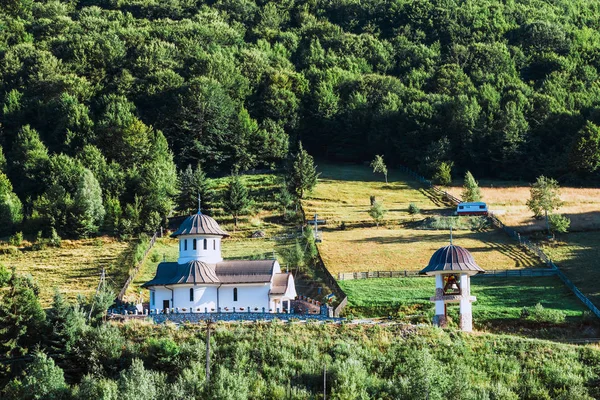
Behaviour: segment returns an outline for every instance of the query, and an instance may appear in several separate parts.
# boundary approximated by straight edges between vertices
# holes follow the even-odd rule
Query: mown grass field
[[[326,266],[332,273],[385,270],[419,270],[425,267],[434,251],[449,243],[449,232],[445,230],[416,229],[417,221],[430,216],[450,213],[451,209],[429,193],[424,186],[405,174],[391,172],[387,186],[380,174],[373,174],[371,169],[365,166],[342,166],[325,164],[320,167],[321,177],[313,194],[303,204],[308,217],[316,212],[328,222],[322,229],[323,242],[319,244],[319,249]],[[541,265],[539,261],[518,247],[516,243],[498,229],[454,231],[454,243],[464,247],[472,252],[477,262],[485,269],[508,269],[536,267]],[[377,228],[368,214],[370,195],[375,195],[388,209],[383,226]],[[408,214],[408,205],[415,202],[421,209],[421,213],[415,216]],[[341,226],[343,221],[345,229]]]
[[[63,240],[60,248],[49,247],[38,251],[29,250],[30,244],[24,241],[24,246],[15,254],[0,254],[0,263],[8,267],[15,266],[18,273],[31,274],[40,287],[40,300],[44,306],[49,306],[56,287],[69,299],[74,299],[80,294],[85,296],[93,294],[98,285],[101,269],[106,268],[108,281],[115,286],[122,284],[126,278],[127,269],[120,268],[119,257],[128,247],[128,242],[105,237],[93,239],[72,240]]]
[[[396,171],[390,171],[388,178],[389,184],[385,183],[383,175],[373,173],[369,167],[356,165],[339,165],[325,164],[319,166],[318,170],[321,174],[317,185],[313,193],[302,203],[308,219],[318,212],[319,217],[327,220],[328,226],[338,226],[343,222],[348,225],[359,224],[372,224],[372,220],[368,213],[370,206],[370,195],[376,196],[377,201],[382,202],[385,208],[389,211],[385,217],[385,222],[390,223],[414,219],[408,212],[409,203],[414,203],[421,208],[422,214],[426,215],[438,213],[449,207],[432,198],[424,185],[412,179],[407,175]]]
[[[530,196],[530,186],[519,182],[490,181],[484,180],[479,183],[483,199],[488,205],[489,209],[495,212],[505,224],[525,233],[545,230],[545,220],[536,220],[526,204]],[[561,198],[564,203],[558,211],[571,219],[571,231],[583,231],[600,229],[600,188],[585,188],[561,187]],[[452,187],[447,188],[448,192],[460,198],[463,183],[456,181]]]
[[[579,232],[562,235],[558,241],[550,245],[545,245],[543,249],[569,278],[596,306],[600,308],[600,270],[599,266],[600,254],[600,232],[597,231],[593,232]]]
[[[474,322],[478,330],[490,325],[503,329],[502,324],[506,324],[506,327],[521,323],[520,317],[523,307],[533,307],[539,303],[546,309],[559,310],[565,313],[567,323],[577,325],[582,322],[582,315],[587,309],[566,287],[557,277],[529,278],[504,278],[476,277],[471,280],[471,292],[478,299],[473,305]],[[406,319],[415,322],[429,322],[434,312],[433,304],[428,299],[434,294],[435,280],[429,277],[420,278],[387,278],[341,281],[339,283],[348,296],[349,302],[347,312],[359,315],[378,316],[385,317],[389,315]],[[449,315],[458,319],[458,306],[448,306]]]

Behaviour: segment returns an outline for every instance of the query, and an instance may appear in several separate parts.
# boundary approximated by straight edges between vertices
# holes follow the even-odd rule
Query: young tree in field
[[[378,227],[380,223],[383,219],[387,211],[383,206],[381,202],[376,201],[371,207],[369,211],[369,215],[373,218],[375,222],[377,227]]]
[[[380,173],[384,174],[386,184],[388,183],[388,179],[387,177],[388,171],[383,159],[383,156],[379,155],[376,155],[374,159],[370,164],[370,165],[373,169],[373,173]]]
[[[313,157],[308,154],[303,148],[302,144],[300,141],[298,151],[292,161],[288,175],[288,183],[290,186],[290,191],[294,193],[299,199],[302,199],[306,193],[312,191],[316,185],[319,174],[316,171],[316,167],[314,163]]]
[[[477,182],[474,178],[470,171],[467,171],[465,175],[462,196],[462,200],[465,202],[476,202],[481,201],[481,196],[480,189]]]
[[[177,197],[177,203],[178,209],[188,212],[191,210],[196,210],[198,206],[198,196],[201,195],[201,205],[203,209],[207,209],[213,196],[210,179],[206,175],[199,164],[194,170],[189,164],[186,169],[180,172],[179,176],[178,185],[179,193]]]
[[[550,228],[548,216],[549,212],[558,209],[562,204],[560,197],[560,189],[557,181],[551,178],[540,176],[534,184],[532,184],[530,191],[530,198],[527,202],[527,205],[534,214],[536,218],[540,218],[545,215],[546,225],[549,233],[550,232]]]
[[[230,179],[230,182],[225,195],[224,206],[225,211],[232,215],[234,219],[235,227],[238,225],[238,217],[246,213],[250,203],[250,199],[248,195],[248,190],[243,183],[240,176],[237,174],[233,174]]]
[[[554,237],[556,233],[566,233],[570,226],[570,219],[560,214],[551,214],[548,216],[549,224],[549,228],[552,233],[553,237]]]
[[[441,185],[446,186],[450,184],[452,179],[451,176],[451,171],[453,164],[452,162],[441,162],[437,167],[435,173],[433,177],[434,181]]]

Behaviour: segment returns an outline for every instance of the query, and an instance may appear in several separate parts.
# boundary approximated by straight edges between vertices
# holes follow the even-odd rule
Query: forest
[[[301,141],[312,156],[333,161],[364,162],[381,153],[390,165],[408,165],[431,177],[441,170],[462,173],[469,168],[476,176],[531,180],[541,174],[576,182],[597,178],[600,165],[600,128],[598,70],[600,63],[600,4],[581,0],[525,0],[501,2],[490,0],[282,0],[271,2],[260,0],[118,0],[3,0],[0,15],[0,215],[4,236],[19,230],[80,237],[103,233],[125,235],[154,230],[174,205],[178,175],[190,165],[216,177],[237,171],[280,167]]]

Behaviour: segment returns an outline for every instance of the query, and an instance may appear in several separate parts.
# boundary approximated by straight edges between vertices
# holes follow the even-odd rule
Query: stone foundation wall
[[[179,323],[202,323],[207,320],[218,321],[261,321],[280,320],[287,321],[293,319],[305,320],[306,319],[324,321],[342,320],[339,318],[334,318],[330,317],[326,314],[294,314],[272,313],[258,313],[231,312],[227,313],[201,313],[159,314],[149,315],[148,317],[153,319],[157,323],[164,323],[168,321]]]

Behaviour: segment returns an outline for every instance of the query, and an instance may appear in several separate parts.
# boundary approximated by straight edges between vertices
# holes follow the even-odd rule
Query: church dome
[[[431,258],[427,267],[420,271],[421,274],[434,275],[442,273],[465,273],[472,275],[485,272],[475,261],[470,252],[462,247],[450,244],[437,250]]]
[[[230,235],[227,232],[221,229],[218,223],[211,217],[199,212],[199,213],[192,215],[185,219],[176,232],[174,232],[170,237],[177,237],[181,235],[216,235],[226,237]]]

